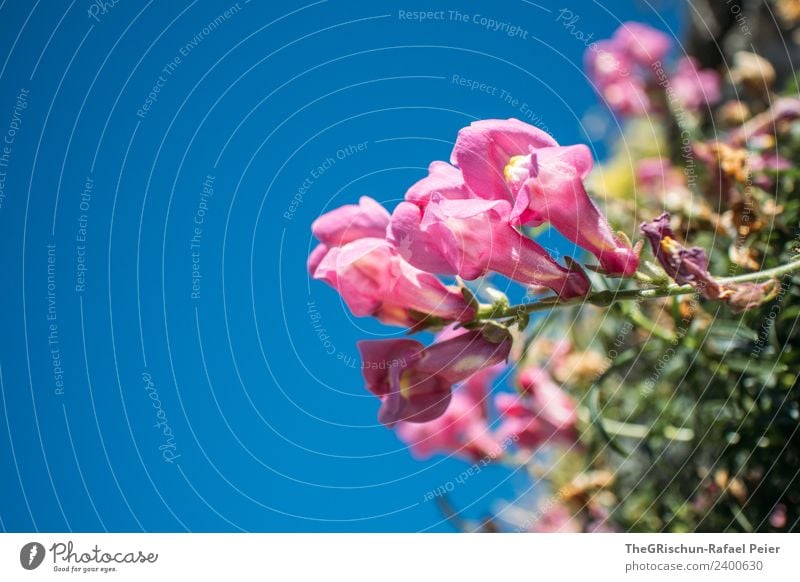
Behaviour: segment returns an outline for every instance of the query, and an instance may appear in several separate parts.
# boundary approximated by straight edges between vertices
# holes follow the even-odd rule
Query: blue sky
[[[308,279],[304,262],[313,242],[308,226],[320,213],[368,194],[392,207],[433,159],[447,159],[458,129],[478,118],[518,117],[547,129],[562,143],[591,142],[581,119],[597,101],[581,67],[585,36],[608,37],[621,20],[638,19],[676,30],[675,9],[635,2],[570,2],[561,10],[521,1],[493,2],[149,2],[145,3],[31,2],[9,0],[0,6],[0,130],[9,136],[0,219],[2,311],[0,449],[0,526],[7,531],[452,531],[425,494],[455,479],[467,465],[445,456],[419,463],[376,418],[378,402],[363,389],[355,343],[366,337],[393,337],[403,332],[351,316],[332,289]],[[485,515],[497,499],[512,499],[528,486],[523,476],[492,467],[455,488],[451,500],[472,519]],[[412,14],[423,9],[435,13],[424,21]],[[601,157],[602,143],[590,143]]]

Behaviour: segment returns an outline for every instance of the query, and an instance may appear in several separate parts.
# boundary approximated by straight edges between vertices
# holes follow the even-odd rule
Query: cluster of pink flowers
[[[629,22],[621,25],[610,39],[595,43],[586,51],[585,58],[586,69],[592,81],[611,109],[622,115],[641,115],[665,106],[667,101],[674,99],[687,110],[696,111],[705,105],[717,102],[721,98],[720,77],[716,71],[699,68],[697,61],[690,57],[679,59],[670,76],[665,72],[662,61],[672,47],[671,39],[662,32],[640,23]],[[666,98],[654,99],[654,95],[666,93]]]
[[[546,250],[525,234],[523,228],[547,223],[572,242],[593,254],[606,274],[630,277],[638,268],[639,258],[628,242],[617,237],[582,185],[594,162],[585,145],[561,146],[547,133],[515,119],[478,121],[460,131],[449,162],[432,162],[427,176],[412,186],[392,214],[371,198],[363,197],[358,205],[345,205],[321,216],[311,227],[320,243],[307,259],[310,274],[334,287],[355,316],[373,316],[386,324],[417,328],[454,322],[471,323],[470,330],[440,338],[428,348],[411,339],[360,342],[368,388],[381,399],[380,421],[392,427],[397,422],[427,422],[442,416],[451,401],[451,385],[506,359],[511,347],[510,335],[503,327],[482,328],[476,320],[476,306],[456,287],[446,285],[438,276],[457,276],[469,281],[496,271],[520,283],[551,288],[560,298],[580,297],[590,292],[590,280],[576,263],[559,264]],[[525,417],[528,401],[504,405],[508,416]],[[390,362],[404,362],[404,366],[391,366]]]
[[[517,380],[517,393],[502,392],[492,395],[492,385],[495,379],[507,369],[502,363],[484,369],[470,377],[453,392],[450,405],[442,416],[426,423],[400,422],[397,427],[397,435],[409,445],[413,454],[419,458],[426,458],[438,453],[458,455],[470,461],[495,460],[508,453],[511,446],[531,451],[550,444],[572,445],[577,439],[575,424],[577,418],[576,405],[572,398],[556,384],[545,370],[532,366],[523,369]],[[492,420],[493,414],[497,416],[499,422],[494,426]]]

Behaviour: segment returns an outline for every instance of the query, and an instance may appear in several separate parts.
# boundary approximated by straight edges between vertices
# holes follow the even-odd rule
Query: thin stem
[[[502,319],[556,308],[578,306],[587,304],[604,307],[608,306],[618,301],[629,300],[641,300],[695,293],[695,289],[688,285],[679,286],[674,284],[665,287],[644,289],[631,289],[612,291],[608,290],[591,293],[587,295],[564,300],[560,300],[556,298],[543,300],[533,303],[526,303],[506,307],[486,306],[479,311],[478,318],[489,318]]]
[[[623,437],[639,439],[644,439],[655,433],[652,427],[633,423],[618,421],[602,417],[602,423],[607,434],[613,437]],[[691,429],[677,427],[670,425],[665,427],[661,436],[672,441],[690,442],[694,437],[694,431]],[[591,421],[591,412],[584,409],[579,409],[579,418],[586,422]]]
[[[746,274],[733,277],[723,278],[717,280],[723,283],[762,282],[773,278],[777,278],[794,272],[800,270],[800,260],[796,260],[787,263],[784,265],[770,269]]]
[[[549,298],[533,303],[526,303],[509,306],[485,305],[479,309],[478,319],[504,319],[556,308],[578,306],[588,304],[602,307],[606,307],[619,301],[634,300],[633,301],[684,295],[695,293],[696,289],[689,285],[670,284],[661,287],[638,289],[628,289],[613,291],[607,290],[591,293],[587,295],[564,300],[557,298]],[[781,266],[766,270],[733,277],[716,279],[721,283],[761,282],[795,272],[800,270],[800,260],[795,260]]]

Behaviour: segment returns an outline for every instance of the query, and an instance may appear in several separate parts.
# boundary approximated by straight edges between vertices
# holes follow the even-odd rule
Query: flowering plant
[[[380,400],[378,417],[422,459],[441,452],[470,461],[528,467],[538,486],[536,500],[523,500],[468,529],[537,531],[784,530],[798,527],[800,403],[796,383],[800,361],[797,298],[800,153],[800,104],[795,87],[780,97],[770,63],[754,54],[743,55],[727,79],[690,56],[665,65],[672,43],[666,35],[643,24],[626,23],[609,39],[586,51],[586,69],[607,106],[625,121],[628,147],[597,168],[587,145],[561,145],[548,133],[513,118],[477,121],[459,131],[449,162],[437,160],[391,212],[369,197],[322,215],[311,227],[320,243],[308,259],[309,274],[335,288],[355,316],[372,316],[387,324],[437,334],[428,347],[415,339],[366,340],[360,343],[366,388]],[[557,257],[536,242],[534,228],[549,225],[571,243],[573,257]],[[497,274],[525,288],[527,300],[514,306],[494,283]],[[759,99],[731,100],[723,97],[757,87]],[[502,383],[513,383],[514,392],[497,389]]]

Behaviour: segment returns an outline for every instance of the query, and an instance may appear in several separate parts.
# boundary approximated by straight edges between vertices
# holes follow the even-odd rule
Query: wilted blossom
[[[740,84],[752,91],[764,93],[769,91],[774,85],[776,78],[776,71],[769,61],[755,53],[746,51],[739,51],[734,54],[734,62],[730,74],[731,80],[735,83]]]
[[[389,221],[389,213],[375,201],[367,197],[362,197],[359,205],[343,206],[320,217],[312,226],[312,232],[322,241],[309,256],[308,268],[313,277],[326,282],[338,291],[355,316],[374,316],[384,323],[411,327],[429,315],[446,320],[471,320],[475,312],[458,290],[445,286],[439,279],[408,264],[400,255],[394,246],[383,238]]]
[[[368,389],[382,400],[378,417],[380,422],[390,427],[401,421],[419,423],[432,421],[445,413],[451,401],[451,385],[463,381],[483,369],[505,361],[509,354],[512,342],[509,334],[492,335],[481,330],[469,330],[426,347],[418,341],[409,339],[367,340],[359,342],[358,347],[362,356],[364,377]]]
[[[703,298],[715,300],[722,300],[728,303],[734,311],[744,311],[758,306],[772,297],[776,286],[773,280],[761,283],[730,283],[716,280],[708,271],[708,258],[705,250],[699,247],[686,248],[677,241],[669,223],[669,213],[664,213],[651,222],[641,224],[641,231],[650,241],[654,255],[668,275],[679,285],[690,285],[696,288]]]
[[[664,213],[650,222],[641,223],[641,232],[650,242],[654,255],[666,273],[679,285],[691,285],[697,288],[701,295],[707,299],[719,299],[722,292],[722,286],[708,273],[708,258],[705,250],[699,247],[694,247],[687,249],[677,241],[675,235],[670,226],[670,213]]]
[[[606,219],[588,196],[583,183],[593,165],[591,153],[585,145],[561,146],[548,134],[516,119],[477,121],[460,131],[450,161],[459,166],[467,186],[481,198],[492,200],[506,200],[513,204],[510,221],[533,226],[547,222],[568,239],[595,255],[604,269],[611,274],[632,275],[638,267],[638,257],[628,244],[614,235]]]
[[[454,454],[472,461],[483,459],[495,459],[502,454],[503,448],[490,430],[488,422],[488,396],[494,377],[504,368],[504,364],[497,364],[475,373],[454,390],[450,404],[445,413],[432,421],[420,423],[401,422],[396,425],[397,436],[409,445],[412,452],[417,458],[427,458],[437,453]]]
[[[575,426],[577,416],[575,403],[570,396],[555,384],[547,372],[541,368],[529,367],[521,372],[519,382],[522,394],[500,393],[495,398],[495,404],[503,421],[497,431],[500,441],[513,440],[523,449],[535,449],[545,444],[558,443],[574,443],[577,437]]]
[[[771,280],[761,283],[747,283],[725,284],[724,289],[723,298],[734,311],[739,312],[745,311],[759,306],[765,302],[773,298],[776,294],[778,287],[777,281]]]
[[[800,99],[793,97],[779,97],[773,102],[771,108],[753,117],[730,134],[727,140],[729,144],[735,147],[742,146],[755,137],[766,135],[772,135],[784,129],[784,126],[800,118]]]
[[[721,85],[719,73],[711,69],[700,69],[697,60],[691,57],[685,57],[678,62],[670,80],[671,87],[676,97],[685,108],[691,111],[697,111],[703,106],[715,104],[721,99]]]

